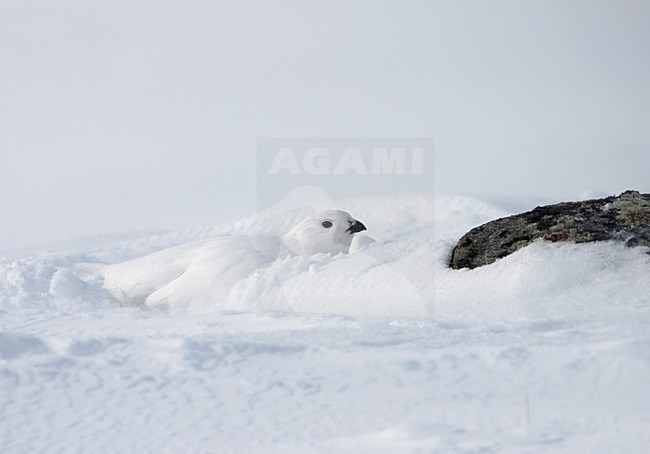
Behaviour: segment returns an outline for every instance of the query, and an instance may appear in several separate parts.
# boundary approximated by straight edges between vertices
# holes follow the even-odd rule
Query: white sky
[[[650,1],[554,1],[250,1],[69,1],[0,0],[0,251],[82,236],[140,230],[178,229],[212,224],[254,212],[256,179],[256,137],[353,137],[430,136],[436,139],[436,190],[443,193],[541,196],[559,200],[579,197],[586,192],[617,193],[629,188],[650,192]]]

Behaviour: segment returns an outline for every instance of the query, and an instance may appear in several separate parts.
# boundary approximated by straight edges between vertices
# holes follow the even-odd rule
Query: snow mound
[[[175,306],[190,313],[227,311],[360,316],[432,316],[447,320],[517,319],[524,317],[549,317],[568,311],[577,312],[621,304],[642,305],[649,277],[647,270],[650,258],[643,248],[634,250],[612,243],[581,244],[537,243],[491,265],[471,270],[450,270],[447,265],[449,255],[458,236],[474,226],[507,212],[487,203],[464,197],[434,197],[425,195],[394,196],[344,201],[345,209],[356,210],[369,228],[368,235],[356,234],[350,254],[281,257],[249,275],[214,267],[211,250],[232,238],[223,234],[246,234],[257,230],[267,234],[276,234],[306,215],[305,209],[289,213],[269,213],[214,230],[201,229],[201,234],[168,235],[170,248],[115,270],[129,276],[132,287],[114,290],[112,294],[120,303],[131,304],[133,294],[149,294],[164,283],[186,271],[167,265],[178,254],[203,257],[178,282],[193,278],[189,294],[181,285],[165,287],[165,295],[155,291],[150,298],[163,301],[175,298],[184,302]],[[111,300],[102,289],[102,280],[91,275],[101,268],[107,275],[112,268],[96,263],[112,254],[101,249],[72,253],[50,253],[11,260],[5,258],[0,264],[0,296],[4,309],[40,305],[63,308],[73,306],[102,307]],[[196,239],[207,232],[216,239],[176,246],[179,237]],[[139,274],[150,269],[152,260],[161,271],[152,282],[148,275],[138,279]],[[139,251],[135,248],[129,258],[137,257]],[[229,278],[229,286],[218,285]],[[150,253],[149,244],[140,249]]]
[[[101,280],[76,270],[76,263],[115,263],[227,234],[282,234],[307,212],[267,213],[232,224],[194,230],[83,243],[66,249],[0,259],[0,401],[0,452],[94,452],[99,448],[108,452],[490,452],[647,452],[649,448],[650,319],[650,257],[643,248],[628,248],[616,243],[566,244],[538,242],[490,265],[472,270],[450,270],[446,264],[456,240],[471,227],[512,212],[496,203],[463,197],[413,194],[342,201],[339,207],[353,214],[368,227],[368,236],[359,235],[348,254],[281,257],[234,283],[227,293],[213,299],[208,311],[195,315],[193,306],[171,311],[121,303],[107,295]],[[210,266],[200,272],[210,276]]]
[[[589,243],[583,244],[549,243],[539,241],[491,265],[469,270],[439,269],[436,279],[437,286],[433,311],[437,316],[469,320],[484,319],[511,320],[562,316],[614,310],[620,305],[634,306],[647,303],[647,294],[642,289],[650,284],[650,257],[646,250],[629,248],[620,243]]]

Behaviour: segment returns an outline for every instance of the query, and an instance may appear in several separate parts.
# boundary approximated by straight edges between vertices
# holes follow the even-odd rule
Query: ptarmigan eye
[[[333,224],[331,221],[327,220],[323,221],[322,221],[321,225],[325,228],[330,228],[334,225]]]

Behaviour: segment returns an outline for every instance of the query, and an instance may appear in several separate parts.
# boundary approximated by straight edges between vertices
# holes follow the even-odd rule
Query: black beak
[[[355,220],[353,224],[346,230],[350,232],[351,233],[355,233],[363,231],[367,230],[366,229],[365,225],[359,221]]]

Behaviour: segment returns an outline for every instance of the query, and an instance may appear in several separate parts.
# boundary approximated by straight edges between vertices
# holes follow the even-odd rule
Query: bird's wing
[[[101,270],[101,277],[103,277],[103,288],[115,299],[124,303],[143,303],[150,294],[183,274],[191,262],[192,250],[200,245],[192,244],[170,248],[125,262],[104,266]]]
[[[268,236],[224,236],[204,243],[191,251],[191,257],[183,272],[164,285],[160,286],[148,295],[145,302],[149,306],[165,305],[175,309],[189,307],[198,310],[206,308],[225,298],[237,282],[248,277],[258,269],[267,265],[278,257],[279,238]]]
[[[204,307],[226,296],[237,282],[249,276],[257,269],[268,264],[277,258],[281,240],[276,236],[258,236],[224,235],[213,239],[167,249],[125,262],[110,265],[86,263],[78,264],[77,268],[81,271],[102,279],[104,289],[117,301],[132,304],[145,303],[150,306],[166,305],[173,308],[186,307]]]

